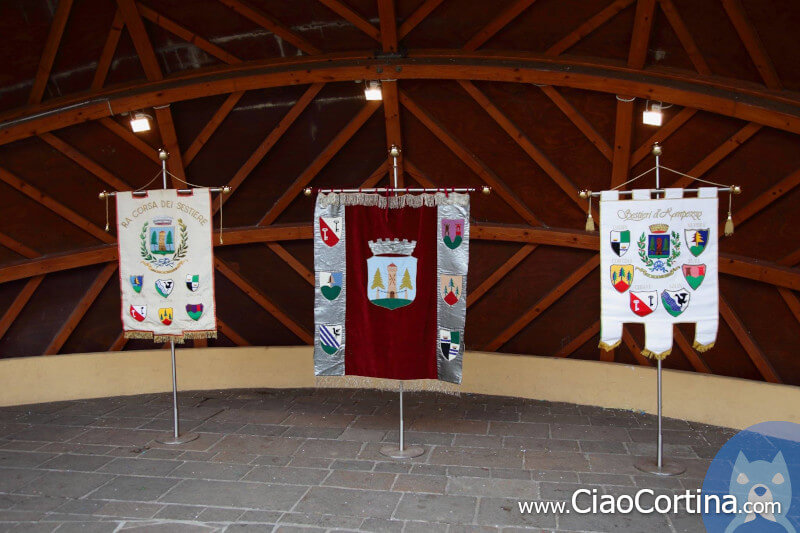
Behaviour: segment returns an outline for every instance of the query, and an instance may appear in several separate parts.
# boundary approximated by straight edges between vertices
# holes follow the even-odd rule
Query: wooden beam
[[[462,48],[466,50],[476,50],[479,48],[510,23],[536,1],[534,0],[515,0],[485,26],[474,35]]]
[[[551,56],[558,56],[569,49],[598,28],[606,23],[631,4],[636,0],[615,0],[615,1],[562,38],[548,49],[545,54]]]
[[[684,108],[668,122],[662,126],[646,141],[638,148],[635,151],[631,157],[628,167],[632,168],[650,154],[654,143],[661,143],[674,133],[693,116],[697,111],[696,109]]]
[[[516,321],[483,347],[482,351],[496,351],[515,336],[526,327],[537,317],[563,296],[578,283],[599,266],[599,255],[593,255],[591,259],[582,265],[572,273],[555,288],[541,299],[531,308],[522,315]]]
[[[600,321],[598,320],[574,338],[553,355],[557,357],[568,357],[592,338],[600,332]]]
[[[800,323],[800,301],[795,294],[791,291],[785,288],[779,287],[778,289],[779,293],[784,300],[788,307],[798,323]]]
[[[402,142],[400,118],[398,81],[387,81],[382,83],[383,105],[385,120],[387,152],[392,146],[396,146],[400,151],[397,161],[397,187],[404,187],[404,160],[402,148]],[[393,172],[393,168],[390,168],[390,183],[392,180]]]
[[[56,136],[50,133],[45,133],[40,136],[41,139],[61,153],[92,174],[111,188],[111,190],[132,190],[131,186],[95,162],[75,148]]]
[[[541,89],[548,97],[587,138],[609,161],[613,161],[613,150],[606,140],[577,109],[568,102],[555,87],[549,86],[542,86]]]
[[[163,77],[159,64],[134,0],[116,0],[126,26],[131,37],[138,56],[148,80],[161,80]]]
[[[28,104],[36,104],[41,102],[50,74],[70,13],[73,2],[73,0],[59,0],[50,28],[39,63],[30,94],[28,100]]]
[[[404,162],[407,173],[419,184],[423,187],[432,188],[437,188],[437,185],[420,169],[415,165],[407,157]]]
[[[121,351],[129,340],[125,337],[123,332],[120,332],[118,336],[112,344],[107,351]]]
[[[381,42],[380,31],[367,20],[343,2],[339,0],[318,0],[324,5],[372,38],[376,41]]]
[[[779,265],[788,266],[796,266],[800,261],[800,248],[782,257],[778,262]]]
[[[683,20],[677,10],[672,0],[659,0],[660,5],[666,17],[698,73],[702,75],[711,75],[711,71],[703,56]]]
[[[710,170],[726,157],[737,149],[761,129],[761,125],[750,123],[744,127],[724,142],[687,172],[690,176],[696,177],[700,177]],[[686,187],[695,180],[682,176],[675,181],[670,187],[680,188]]]
[[[467,92],[528,155],[567,195],[578,207],[581,212],[585,210],[586,202],[580,199],[578,189],[564,173],[553,164],[550,160],[494,103],[471,82],[459,79],[459,83]],[[595,218],[599,220],[597,212],[593,211]]]
[[[800,184],[800,168],[784,178],[754,199],[743,207],[737,208],[733,211],[733,218],[734,222],[737,226],[743,223],[760,212],[765,208],[792,190]]]
[[[1,245],[24,257],[29,258],[38,257],[40,254],[31,248],[3,233],[0,233],[0,245]]]
[[[122,15],[119,9],[117,9],[106,39],[104,46],[99,59],[97,65],[90,88],[92,90],[96,90],[103,87],[119,42],[124,23]]]
[[[217,317],[217,326],[219,331],[238,346],[251,346],[251,344],[243,337],[234,330],[225,322],[221,320]]]
[[[380,29],[380,36],[383,52],[397,52],[398,39],[395,10],[395,0],[377,0],[378,6]]]
[[[312,101],[323,87],[325,83],[317,83],[311,85],[296,102],[289,111],[270,132],[229,181],[228,186],[232,189],[228,195],[219,195],[212,205],[212,214],[216,214],[222,205],[227,202],[236,190],[255,168]]]
[[[673,335],[674,339],[681,351],[692,366],[695,371],[702,373],[711,373],[710,369],[699,353],[697,353],[680,330],[677,324],[673,328],[674,333]]]
[[[0,340],[2,338],[19,315],[34,293],[43,280],[45,276],[41,275],[32,277],[29,279],[2,315],[0,315]]]
[[[254,7],[240,0],[218,0],[222,3],[242,16],[261,26],[305,53],[311,55],[319,54],[320,50],[304,38],[282,25],[273,18],[261,10]]]
[[[314,274],[284,248],[284,247],[277,243],[273,242],[266,244],[266,246],[279,257],[307,282],[312,286],[315,286],[315,281]]]
[[[394,60],[393,79],[464,79],[562,86],[671,102],[676,105],[687,106],[800,134],[799,100],[788,93],[758,89],[744,82],[685,75],[675,71],[639,70],[602,60],[581,60],[566,58],[553,58],[530,53],[442,51],[418,50],[413,57]],[[118,113],[237,91],[291,85],[363,79],[379,79],[386,76],[370,68],[378,63],[370,51],[328,55],[324,58],[301,56],[271,60],[254,66],[250,63],[193,70],[171,76],[168,80],[129,84],[74,96],[53,99],[46,103],[4,113],[0,118],[0,144]]]
[[[99,123],[125,141],[160,166],[160,160],[157,154],[157,150],[145,142],[133,133],[129,128],[122,125],[112,118],[101,118]]]
[[[652,366],[652,363],[650,359],[642,355],[642,350],[635,341],[632,336],[627,329],[624,329],[622,337],[623,341],[639,364],[643,366]]]
[[[754,64],[768,88],[776,90],[780,90],[783,88],[776,72],[773,64],[757,32],[747,18],[744,8],[739,0],[722,0],[722,4]]]
[[[614,150],[612,162],[611,188],[616,187],[628,180],[630,166],[632,134],[633,130],[633,121],[634,101],[622,101],[617,95]]]
[[[495,285],[517,266],[535,250],[537,246],[533,244],[526,244],[507,260],[475,289],[468,293],[467,300],[467,308],[473,305],[489,291]]]
[[[391,167],[388,160],[384,160],[374,172],[363,182],[359,186],[359,188],[371,188],[376,186],[376,184],[380,182],[380,180],[387,176],[388,172]]]
[[[459,140],[454,137],[441,123],[425,111],[404,92],[400,92],[401,103],[419,120],[469,168],[498,194],[523,220],[532,225],[541,225],[541,221],[535,216],[528,206],[524,204],[508,186]]]
[[[746,352],[765,380],[772,383],[782,383],[782,381],[764,354],[755,342],[741,320],[722,295],[719,295],[719,302],[720,314],[728,325]]]
[[[249,282],[218,257],[215,257],[215,268],[256,303],[272,315],[304,342],[309,345],[313,344],[313,337],[309,332],[299,325]]]
[[[78,302],[74,309],[45,350],[43,355],[54,355],[58,353],[80,322],[99,294],[105,286],[117,268],[117,264],[111,263],[104,267],[90,286]]]
[[[401,25],[398,30],[398,38],[402,39],[433,11],[444,1],[442,0],[424,0],[419,6]]]
[[[228,64],[239,64],[243,62],[238,58],[184,27],[139,2],[136,3],[140,15],[149,20],[158,26],[202,50],[212,56]]]
[[[166,163],[168,172],[171,174],[170,178],[171,188],[178,189],[182,187],[187,183],[184,165],[170,108],[155,108],[156,118],[164,147],[169,156]]]
[[[628,66],[637,69],[642,69],[646,63],[647,53],[655,10],[655,0],[637,0],[637,3],[628,59]]]
[[[368,101],[350,122],[342,128],[334,138],[298,177],[275,203],[271,209],[259,220],[258,226],[265,226],[273,223],[285,209],[352,137],[366,122],[380,106],[380,102]]]
[[[4,182],[43,206],[70,222],[77,227],[92,235],[101,241],[108,243],[114,242],[117,240],[102,229],[69,208],[44,193],[36,188],[24,182],[18,177],[4,169],[0,168],[0,181]]]
[[[184,154],[184,163],[187,167],[218,128],[233,109],[244,94],[244,91],[239,91],[230,94],[199,133]]]

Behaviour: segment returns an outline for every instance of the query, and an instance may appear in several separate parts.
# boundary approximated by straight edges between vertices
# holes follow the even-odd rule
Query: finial
[[[105,191],[103,191],[98,194],[99,199],[101,200],[105,199],[108,195],[109,194]]]
[[[742,190],[740,186],[736,185],[731,186],[733,194],[737,194],[735,195],[741,194]]]
[[[491,192],[491,187],[484,185],[481,190],[481,192],[485,195],[489,195]]]
[[[308,187],[304,189],[304,195],[307,196],[311,196],[312,194],[312,189],[309,187]]]
[[[161,149],[159,149],[158,152],[159,159],[162,161],[166,161],[168,159],[169,155],[165,150]]]
[[[225,194],[230,194],[232,189],[231,188],[231,187],[226,185],[222,187],[222,193]]]
[[[400,149],[395,145],[392,145],[389,151],[389,155],[394,158],[399,157],[400,153]]]
[[[656,142],[657,143],[654,143],[651,151],[653,155],[657,157],[661,155],[662,155],[662,148],[660,144]]]

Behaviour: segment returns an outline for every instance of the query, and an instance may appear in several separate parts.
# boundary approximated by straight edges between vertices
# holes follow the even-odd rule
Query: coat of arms
[[[623,256],[628,250],[630,246],[630,230],[625,230],[623,231],[610,231],[610,245],[614,253],[618,256]]]
[[[320,346],[324,352],[330,355],[334,354],[342,348],[342,341],[343,325],[320,325],[318,329],[319,333],[319,340]]]
[[[446,275],[441,275],[441,280],[440,293],[444,301],[451,306],[455,305],[463,296],[462,292],[463,290],[462,284],[463,276],[444,274]]]
[[[130,275],[130,282],[133,289],[136,293],[140,293],[142,289],[143,279],[143,275]]]
[[[368,274],[367,281],[367,295],[372,304],[392,310],[409,305],[414,301],[416,294],[417,268],[417,259],[411,255],[416,247],[416,241],[381,239],[367,242],[374,256],[367,259]]]
[[[706,274],[706,264],[701,264],[693,265],[685,264],[682,267],[682,271],[687,282],[693,290],[697,290],[702,283]]]
[[[187,304],[185,307],[188,316],[195,321],[199,320],[203,313],[204,308],[203,304]]]
[[[686,243],[691,254],[696,257],[700,255],[706,248],[709,236],[709,229],[686,229],[685,232]]]
[[[455,249],[459,247],[463,240],[464,219],[442,219],[441,223],[442,225],[442,238],[445,245],[451,249]]]
[[[650,234],[642,233],[638,241],[639,257],[647,269],[641,269],[648,277],[661,278],[670,276],[678,267],[673,267],[673,264],[680,254],[680,235],[676,231],[669,232],[668,224],[653,224],[649,226]]]
[[[460,349],[461,334],[457,331],[453,331],[442,329],[440,332],[439,340],[441,353],[448,361],[452,361],[459,355]]]
[[[151,270],[158,273],[168,273],[177,270],[185,259],[188,249],[188,233],[186,225],[181,218],[177,220],[178,226],[177,232],[171,216],[161,216],[145,222],[140,233],[140,255],[145,265]]]
[[[332,247],[339,243],[343,228],[343,221],[342,217],[319,217],[319,228],[321,239],[327,246]]]
[[[343,276],[342,272],[319,272],[319,285],[321,293],[328,300],[333,301],[339,296],[342,290]]]
[[[662,302],[668,313],[674,317],[676,317],[683,313],[689,305],[690,295],[689,290],[681,289],[676,291],[666,290],[662,291],[661,296]]]
[[[200,275],[195,275],[187,274],[186,277],[186,286],[190,291],[195,292],[198,290],[200,281]]]
[[[655,311],[658,305],[658,291],[630,291],[630,308],[635,314],[642,317],[646,316]]]
[[[633,265],[611,265],[610,269],[611,283],[618,292],[622,293],[629,289],[633,280],[634,270]]]
[[[172,324],[173,318],[173,308],[159,308],[158,313],[159,311],[159,319],[163,324],[168,326]]]
[[[131,317],[140,322],[144,321],[147,315],[147,306],[143,305],[130,305],[129,309],[129,313]]]

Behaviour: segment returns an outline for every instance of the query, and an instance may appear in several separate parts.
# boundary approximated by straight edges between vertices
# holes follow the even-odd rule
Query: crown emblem
[[[668,230],[669,226],[666,224],[653,224],[649,226],[649,228],[652,233],[666,233]]]
[[[401,240],[397,239],[379,239],[374,241],[367,241],[373,255],[391,255],[410,256],[416,247],[417,241],[409,241],[406,239]]]

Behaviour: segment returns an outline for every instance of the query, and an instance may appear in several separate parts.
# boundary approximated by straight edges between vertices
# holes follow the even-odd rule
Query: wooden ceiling
[[[665,367],[799,385],[800,291],[800,92],[800,3],[789,0],[349,0],[7,0],[0,3],[0,225],[0,357],[150,348],[152,344],[121,338],[115,232],[105,232],[105,213],[98,192],[142,187],[158,172],[157,147],[167,148],[171,173],[196,185],[230,185],[234,192],[213,206],[226,229],[216,259],[220,337],[209,346],[309,344],[313,338],[313,263],[309,201],[301,192],[305,186],[362,186],[388,184],[387,147],[401,146],[401,184],[437,187],[490,184],[495,193],[475,198],[466,344],[469,349],[644,364],[642,327],[627,327],[623,345],[613,352],[599,352],[598,235],[582,231],[586,210],[576,191],[617,185],[654,165],[648,151],[655,140],[664,144],[663,164],[692,175],[741,185],[745,192],[734,200],[735,235],[721,241],[721,320],[717,347],[701,355],[691,350],[692,326],[677,327],[676,346]],[[662,127],[643,126],[639,118],[648,98],[670,104]],[[139,110],[153,114],[157,128],[137,136],[129,130],[127,113]],[[383,103],[365,102],[362,80],[383,79]],[[683,177],[672,185],[691,185]]]

